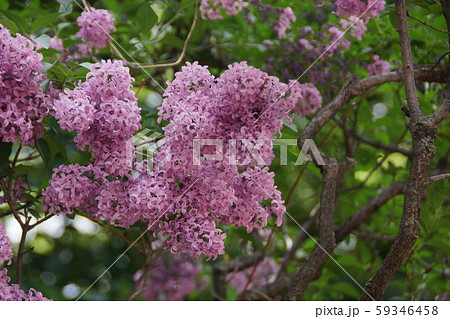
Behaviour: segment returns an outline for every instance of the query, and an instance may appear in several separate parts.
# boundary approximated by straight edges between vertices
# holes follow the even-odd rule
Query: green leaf
[[[41,46],[46,49],[48,49],[50,45],[51,39],[48,35],[44,34],[42,35],[36,39],[34,41]]]
[[[8,163],[4,163],[4,164],[0,166],[0,177],[12,177],[12,170],[9,164]]]
[[[393,27],[396,29],[398,28],[398,24],[397,19],[396,12],[395,8],[392,8],[389,13],[389,18]]]
[[[31,28],[31,32],[34,32],[40,29],[48,26],[52,24],[61,14],[59,13],[53,13],[49,14],[37,17],[32,23]]]
[[[8,142],[0,142],[0,165],[8,161],[9,157],[11,153],[12,147],[12,143]]]
[[[9,5],[8,1],[6,0],[0,0],[0,9],[4,9],[4,10],[8,9]]]
[[[18,165],[13,168],[13,177],[16,178],[27,174],[32,171],[37,170],[37,168],[32,166],[26,165]]]
[[[0,9],[0,12],[6,17],[13,21],[20,29],[21,30],[26,33],[29,33],[29,26],[26,20],[22,17],[10,11]]]
[[[7,28],[11,33],[12,34],[16,34],[18,32],[18,28],[16,24],[12,21],[8,19],[0,19],[0,24]]]
[[[188,7],[195,7],[195,4],[196,0],[182,0],[180,5],[180,9],[184,9]]]
[[[49,146],[46,140],[42,138],[36,141],[36,147],[42,158],[44,163],[48,166],[49,163],[51,158],[51,151]]]
[[[55,157],[58,153],[62,155],[63,156],[64,160],[68,161],[66,149],[64,145],[61,141],[59,141],[57,137],[51,134],[47,134],[44,138],[50,148],[51,159],[55,158]]]
[[[36,210],[32,208],[29,208],[28,210],[34,217],[38,219],[42,217],[41,216],[40,213]]]
[[[42,67],[41,71],[42,73],[46,73],[57,61],[56,60],[52,63],[46,62],[42,62]]]
[[[58,122],[53,116],[50,116],[49,123],[51,129],[58,135],[62,133],[62,131]]]
[[[115,0],[103,0],[102,2],[105,4],[106,8],[110,10],[111,11],[115,12],[117,8],[117,1]]]
[[[158,18],[156,14],[147,2],[144,3],[138,7],[136,14],[136,16],[137,26],[141,33],[148,33],[151,29],[157,22]]]
[[[64,16],[68,15],[72,12],[73,8],[72,3],[74,1],[70,0],[57,0],[58,3],[60,3],[60,7],[58,12],[62,14]]]

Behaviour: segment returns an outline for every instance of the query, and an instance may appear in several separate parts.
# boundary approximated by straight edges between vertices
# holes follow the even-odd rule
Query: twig
[[[421,20],[410,15],[408,11],[407,14],[407,16],[414,20],[419,22],[424,25],[432,29],[442,33],[449,34],[450,36],[450,32],[446,31],[447,30],[442,30],[427,23]]]
[[[157,68],[162,68],[173,67],[179,65],[184,59],[186,55],[189,42],[194,32],[197,23],[198,17],[198,9],[196,8],[193,21],[189,32],[185,40],[182,51],[179,57],[176,61],[168,63],[150,64],[134,62],[131,62],[127,60],[113,43],[114,39],[108,41],[109,44],[114,53],[122,60],[124,61],[126,65],[132,68],[148,69]]]
[[[411,123],[409,127],[412,137],[412,152],[410,173],[405,192],[402,216],[397,236],[381,265],[371,279],[366,283],[364,292],[360,300],[380,299],[394,275],[410,252],[420,233],[420,213],[423,194],[428,184],[428,171],[435,152],[434,140],[437,127],[430,118],[423,115],[420,109],[415,86],[415,77],[407,21],[405,0],[395,0],[403,67],[403,81],[405,85],[406,97],[411,117]]]
[[[409,157],[411,157],[411,151],[407,150],[406,150],[395,145],[381,143],[381,142],[371,140],[361,135],[355,133],[354,137],[364,143],[372,146],[376,148],[379,148],[387,150],[391,152],[396,152],[400,153]]]
[[[22,227],[22,233],[17,255],[16,276],[16,284],[21,285],[22,276],[23,262],[23,257],[26,253],[25,248],[26,238],[27,234],[30,229],[29,227],[29,223],[31,219],[29,216],[26,221]]]
[[[317,203],[311,211],[307,220],[302,227],[303,227],[297,236],[289,250],[285,253],[276,278],[280,278],[284,273],[286,271],[287,265],[294,255],[298,248],[301,242],[306,238],[307,234],[306,234],[314,224],[316,219],[315,217],[320,207],[320,203]]]
[[[447,179],[449,179],[450,177],[450,173],[446,173],[446,174],[435,175],[430,177],[429,179],[430,183],[431,183],[442,180]]]

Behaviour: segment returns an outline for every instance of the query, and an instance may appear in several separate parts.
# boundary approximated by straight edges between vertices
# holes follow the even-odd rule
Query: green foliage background
[[[52,299],[63,300],[62,287],[73,283],[83,288],[89,286],[128,246],[115,235],[101,227],[92,235],[82,234],[69,224],[59,239],[39,232],[28,245],[35,250],[25,256],[23,288],[33,287]],[[93,7],[110,9],[115,14],[117,31],[111,34],[126,59],[154,63],[174,60],[178,57],[194,17],[196,0],[154,0],[103,0],[89,2]],[[450,180],[438,182],[429,187],[421,215],[421,234],[407,262],[399,270],[384,296],[385,300],[431,300],[449,290],[449,205],[444,203],[449,196]],[[200,20],[188,47],[186,61],[195,61],[208,66],[213,74],[220,75],[230,63],[246,60],[250,65],[265,69],[268,57],[281,57],[280,42],[268,24],[259,22],[258,12],[249,8],[255,23],[248,25],[242,14],[219,21]],[[79,30],[75,21],[82,10],[73,0],[46,0],[14,1],[0,0],[0,23],[11,30],[36,39],[45,46],[48,36],[58,35],[67,47],[82,42],[73,35]],[[406,156],[361,144],[354,155],[358,166],[349,172],[345,181],[346,192],[340,198],[335,216],[337,226],[380,191],[396,180],[406,181],[410,164]],[[390,240],[376,240],[367,235],[391,237],[396,235],[402,211],[402,196],[396,196],[360,226],[359,235],[353,235],[335,250],[334,257],[359,283],[364,284],[380,265],[391,244]],[[411,138],[406,128],[404,115],[401,110],[405,95],[402,85],[390,82],[372,92],[359,104],[358,112],[349,111],[349,122],[358,116],[357,133],[373,140],[389,144],[398,144],[409,150]],[[42,218],[45,214],[37,193],[48,185],[52,168],[62,164],[74,163],[87,164],[90,154],[78,151],[70,142],[73,137],[71,133],[61,131],[54,119],[49,116],[46,136],[36,144],[40,157],[4,174],[14,174],[14,178],[25,176],[32,189],[27,195],[34,204],[32,214]],[[370,22],[367,33],[361,42],[355,41],[343,57],[351,62],[348,76],[368,77],[364,63],[371,63],[371,56],[375,54],[399,68],[400,52],[392,1],[387,1],[387,8],[381,17]],[[83,297],[87,300],[123,300],[133,287],[133,274],[144,265],[143,257],[132,249]],[[155,104],[150,97],[161,97],[166,81],[171,81],[179,67],[146,70],[132,69],[136,92],[142,80],[147,82],[138,95],[145,128],[162,132],[162,126],[157,124]],[[361,291],[333,261],[329,259],[319,280],[312,282],[304,295],[304,300],[351,300],[359,298]],[[288,213],[302,225],[319,200],[322,176],[316,167],[308,165],[287,207]],[[413,57],[418,65],[434,64],[438,56],[448,50],[448,36],[410,20]],[[308,26],[319,32],[329,22],[338,24],[339,18],[324,9],[327,14],[317,15],[318,9],[314,1],[268,1],[263,2],[282,7],[291,6],[299,17],[288,36],[295,39],[296,30]],[[59,87],[73,87],[75,80],[83,79],[88,70],[76,63],[61,64],[54,49],[41,49],[49,78]],[[243,230],[224,227],[227,233],[226,254],[214,262],[251,254],[261,249],[264,244],[258,237]],[[433,0],[407,0],[410,13],[440,29],[447,29],[440,6]],[[276,174],[276,182],[285,199],[302,168],[292,165],[300,151],[290,147],[289,166],[281,166],[277,156],[271,168]],[[286,252],[286,238],[294,239],[299,231],[298,226],[289,217],[277,232],[268,252],[276,261]],[[335,122],[329,122],[315,139],[319,143],[330,133],[320,149],[328,154],[345,149],[345,139],[341,129],[333,129]],[[437,152],[431,168],[436,169],[440,161],[448,164],[450,129],[448,120],[439,129],[436,141]],[[418,96],[425,113],[429,114],[438,104],[438,86],[425,84]],[[293,272],[304,263],[314,247],[314,242],[308,238],[301,245],[294,259],[288,266],[288,273]],[[283,138],[297,138],[309,119],[296,118],[292,126],[283,128]],[[187,299],[213,300],[211,283],[209,289],[203,293],[193,292]],[[373,105],[383,103],[387,108],[387,114],[379,119],[373,116]],[[143,230],[138,225],[128,230],[116,230],[132,240]],[[115,58],[108,47],[97,54],[96,59]],[[321,92],[336,93],[339,87],[320,87]],[[205,274],[211,275],[211,262],[203,261]],[[9,157],[8,145],[2,143],[1,150]],[[278,77],[285,66],[281,63],[276,66]],[[353,105],[348,105],[339,113],[340,118]],[[229,287],[229,300],[238,295]],[[15,154],[18,144],[13,144],[11,154]],[[313,227],[310,234],[317,236],[317,228]],[[14,279],[14,266],[8,271]],[[270,47],[264,45],[266,40],[272,41]],[[87,58],[79,63],[93,61]]]

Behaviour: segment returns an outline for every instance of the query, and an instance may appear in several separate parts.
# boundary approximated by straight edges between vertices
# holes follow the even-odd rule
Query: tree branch
[[[411,157],[411,151],[407,150],[406,150],[395,145],[381,143],[381,142],[371,140],[361,135],[355,133],[354,137],[364,143],[372,146],[376,148],[379,148],[387,150],[391,152],[397,152],[405,155],[409,157]]]
[[[226,275],[233,271],[239,271],[249,267],[257,263],[260,259],[260,253],[255,253],[255,254],[241,258],[234,259],[230,261],[217,263],[213,265],[213,284],[214,288],[213,293],[217,300],[226,300]]]
[[[298,144],[300,149],[306,139],[312,139],[322,128],[329,120],[331,120],[344,105],[349,102],[355,97],[360,95],[368,89],[380,86],[383,84],[391,82],[402,82],[403,78],[403,70],[398,70],[398,71],[376,75],[360,80],[351,80],[343,87],[335,98],[327,105],[320,110],[317,114],[309,123],[303,131],[298,140]],[[442,69],[436,70],[431,67],[419,67],[413,71],[416,79],[421,81],[443,83],[450,83],[450,67],[446,67]]]
[[[450,113],[450,98],[448,98],[436,111],[427,117],[427,118],[430,122],[431,125],[435,128],[437,128],[445,119]]]
[[[398,233],[396,239],[379,268],[371,279],[366,283],[365,290],[369,295],[364,292],[361,297],[361,300],[380,299],[389,283],[400,266],[409,253],[420,233],[420,228],[419,224],[422,196],[429,183],[428,171],[435,152],[434,141],[436,128],[427,118],[423,116],[417,99],[411,52],[406,14],[405,0],[396,0],[396,9],[404,72],[404,80],[408,104],[411,117],[410,131],[412,136],[412,158],[409,179],[406,187],[403,207],[403,211]]]
[[[404,193],[405,185],[403,182],[395,182],[385,189],[379,194],[370,200],[366,205],[361,208],[344,222],[335,232],[336,245],[343,240],[373,214],[378,211],[379,208],[385,204],[391,199],[397,195]],[[281,276],[273,283],[265,286],[259,289],[259,291],[270,297],[274,297],[288,288],[294,276],[286,277]],[[251,294],[249,292],[245,299],[248,300],[259,300],[261,295],[257,294]]]
[[[287,293],[283,298],[285,300],[300,300],[308,284],[319,277],[324,264],[327,260],[329,255],[334,249],[336,244],[335,240],[333,224],[336,198],[336,183],[339,171],[346,168],[356,165],[354,161],[348,158],[343,163],[339,164],[335,158],[325,158],[325,165],[321,167],[323,177],[321,198],[320,202],[319,233],[319,240],[311,256],[306,263],[295,276],[293,281]]]
[[[389,200],[397,195],[404,193],[405,189],[405,184],[402,182],[395,182],[385,189],[379,194],[370,200],[360,209],[354,214],[347,219],[336,231],[336,242],[340,242],[346,238],[352,231],[358,228],[358,227],[381,207],[389,201]]]
[[[396,9],[396,13],[398,24],[398,30],[401,49],[401,55],[403,67],[403,82],[407,93],[406,98],[412,121],[417,121],[422,114],[416,93],[414,69],[412,54],[411,50],[410,39],[407,21],[406,5],[404,0],[395,0]]]
[[[450,0],[441,0],[441,5],[443,10],[444,16],[446,23],[448,32],[449,31],[450,31]],[[448,40],[449,44],[449,48],[450,46],[450,34],[449,32],[449,38]]]

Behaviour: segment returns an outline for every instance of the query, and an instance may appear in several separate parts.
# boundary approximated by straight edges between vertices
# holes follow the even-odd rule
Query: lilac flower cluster
[[[2,223],[0,223],[0,266],[2,265],[4,261],[8,261],[9,263],[13,256],[13,252],[12,251],[13,247],[11,244],[9,239],[6,234],[6,229]]]
[[[129,227],[139,220],[146,222],[150,228],[167,237],[167,248],[174,254],[188,253],[200,259],[203,253],[210,259],[224,253],[223,239],[227,236],[217,225],[222,224],[246,227],[248,232],[264,227],[272,214],[277,217],[276,224],[280,225],[284,211],[281,195],[274,184],[273,175],[267,168],[274,156],[272,149],[272,140],[282,127],[284,119],[289,121],[289,114],[302,98],[300,86],[288,91],[288,86],[243,62],[234,64],[217,79],[204,67],[195,63],[186,65],[168,85],[162,105],[159,109],[160,120],[170,120],[165,130],[165,142],[154,158],[155,169],[151,171],[145,170],[145,164],[135,162],[134,152],[130,156],[131,168],[128,162],[118,166],[115,161],[105,162],[103,157],[98,156],[99,150],[112,158],[121,158],[122,152],[104,151],[117,138],[124,146],[129,140],[121,139],[137,130],[137,117],[121,110],[126,108],[125,103],[117,103],[113,98],[119,94],[131,104],[135,101],[128,89],[129,77],[124,73],[103,69],[100,77],[94,70],[87,76],[87,81],[73,90],[65,90],[55,108],[55,115],[63,129],[69,129],[78,133],[76,140],[79,145],[87,145],[96,159],[93,165],[82,167],[74,165],[56,169],[49,186],[44,192],[45,207],[56,214],[86,211],[94,218],[108,221],[117,226]],[[225,151],[221,150],[224,161],[208,161],[208,152],[215,152],[215,146],[206,146],[200,150],[200,166],[193,163],[194,139],[219,139],[223,141]],[[255,149],[264,160],[263,164],[253,156]]]
[[[337,8],[336,15],[344,17],[357,16],[362,19],[367,23],[372,17],[378,16],[380,12],[384,10],[385,6],[385,0],[366,0],[362,1],[358,0],[337,0],[333,3]]]
[[[75,141],[80,149],[87,148],[95,158],[95,166],[102,168],[110,175],[124,175],[132,168],[134,156],[134,149],[132,145],[132,136],[140,126],[140,113],[135,96],[131,88],[133,79],[130,75],[128,68],[124,67],[121,61],[113,61],[108,60],[91,65],[90,71],[86,76],[86,81],[80,84],[73,90],[67,89],[60,95],[60,99],[54,105],[55,117],[59,122],[61,129],[78,132]]]
[[[254,266],[251,266],[241,271],[229,273],[226,278],[226,279],[231,285],[238,293],[242,293],[246,287],[246,286],[250,278],[250,282],[247,289],[255,289],[266,285],[271,282],[276,274],[278,267],[274,260],[270,258],[266,257],[265,259]],[[256,270],[253,269],[256,267]]]
[[[200,4],[200,10],[203,18],[205,19],[207,18],[211,20],[218,20],[223,19],[222,12],[230,16],[237,15],[244,8],[248,6],[248,2],[240,0],[202,0]]]
[[[104,48],[106,44],[109,39],[110,32],[116,30],[114,23],[114,17],[112,13],[107,10],[101,9],[96,9],[91,6],[90,11],[83,11],[80,17],[77,18],[77,22],[80,27],[80,31],[76,35],[81,38],[83,42],[87,43],[100,49]]]
[[[0,270],[0,301],[49,301],[41,293],[31,288],[27,294],[16,284],[10,284],[11,279],[7,275],[7,271],[7,269]],[[0,222],[0,267],[5,260],[9,264],[13,256],[12,250],[12,246],[9,239],[6,234],[6,230],[3,224]]]
[[[170,238],[167,243],[173,253],[178,254],[185,252],[200,258],[202,253],[209,257],[214,257],[224,252],[223,239],[226,235],[216,226],[216,222],[246,228],[250,233],[254,228],[261,229],[273,213],[277,218],[276,224],[280,225],[284,212],[284,208],[280,193],[274,184],[273,175],[251,155],[254,149],[258,149],[258,153],[268,166],[273,157],[272,142],[275,134],[280,131],[283,119],[289,119],[289,113],[295,106],[301,95],[298,89],[285,95],[288,87],[277,79],[242,62],[233,64],[217,79],[212,76],[206,67],[188,63],[169,85],[165,93],[165,98],[159,110],[160,119],[170,120],[165,133],[165,142],[156,157],[156,163],[171,157],[164,165],[158,165],[156,172],[161,171],[179,181],[177,193],[185,195],[172,206],[176,217],[158,225],[158,229]],[[210,151],[217,152],[207,147],[203,149],[199,165],[194,165],[192,157],[194,139],[220,139],[223,144],[222,155],[224,161],[209,161],[206,156]],[[248,143],[239,143],[245,139]],[[236,165],[229,165],[232,161]]]
[[[379,74],[388,73],[390,72],[390,67],[389,63],[383,60],[382,61],[378,55],[375,55],[372,57],[373,63],[367,66],[370,76]]]
[[[191,259],[184,257],[173,257],[164,255],[157,258],[152,265],[147,266],[148,268],[139,271],[135,274],[134,279],[137,284],[137,291],[140,291],[140,295],[146,300],[175,301],[181,301],[193,291],[202,292],[206,287],[208,276],[200,277],[201,266]]]
[[[297,36],[297,40],[291,39],[283,43],[279,46],[273,47],[277,52],[281,52],[282,56],[274,52],[273,56],[268,58],[265,70],[270,73],[280,72],[282,77],[286,81],[290,79],[295,78],[302,74],[306,81],[318,87],[323,86],[327,88],[332,88],[335,86],[340,86],[350,63],[353,62],[343,56],[344,53],[350,49],[351,42],[344,33],[349,28],[349,35],[360,41],[367,30],[364,21],[355,17],[350,17],[349,20],[341,19],[339,25],[327,24],[321,27],[321,31],[315,31],[309,27],[301,28]],[[312,94],[317,96],[315,105],[319,106],[322,98],[313,91],[307,90]],[[325,97],[329,97],[333,95],[333,89],[328,92],[322,89],[322,93]],[[287,66],[281,70],[277,70],[274,66],[281,64]],[[306,115],[311,112],[304,113],[300,108],[296,108],[300,115]],[[266,46],[270,49],[272,44],[268,41]],[[326,12],[322,9],[318,8],[319,12]],[[299,54],[303,59],[298,59]],[[319,61],[316,61],[318,57],[321,57]],[[309,102],[309,106],[313,105]]]
[[[322,105],[322,97],[318,89],[311,83],[302,83],[299,84],[302,96],[302,97],[297,104],[295,109],[298,114],[302,116],[306,116],[315,113]]]
[[[66,166],[62,165],[55,170],[50,181],[50,186],[43,191],[44,199],[44,209],[57,215],[62,214],[70,214],[77,211],[93,211],[97,207],[93,207],[93,203],[95,196],[99,191],[100,185],[106,182],[106,177],[104,172],[92,165],[83,167],[78,164]]]
[[[45,116],[47,116],[52,105],[53,99],[51,95],[44,93],[40,86],[40,82],[46,79],[45,75],[41,73],[42,65],[42,55],[36,52],[34,44],[18,33],[14,38],[7,29],[0,25],[0,36],[1,40],[0,51],[0,138],[5,142],[13,142],[19,138],[23,144],[34,145],[34,139],[42,136],[44,132],[42,122]]]
[[[279,21],[272,26],[272,27],[277,33],[279,39],[285,38],[286,36],[286,31],[290,29],[291,29],[290,23],[296,21],[296,17],[290,7],[288,7],[284,9],[283,10],[279,17]]]
[[[342,25],[343,30],[348,30],[346,29],[350,28],[350,34],[354,37],[359,41],[363,40],[362,39],[362,35],[363,37],[367,31],[367,28],[363,20],[355,16],[351,16],[350,18],[349,16],[349,21],[342,19],[340,21],[341,27]]]

